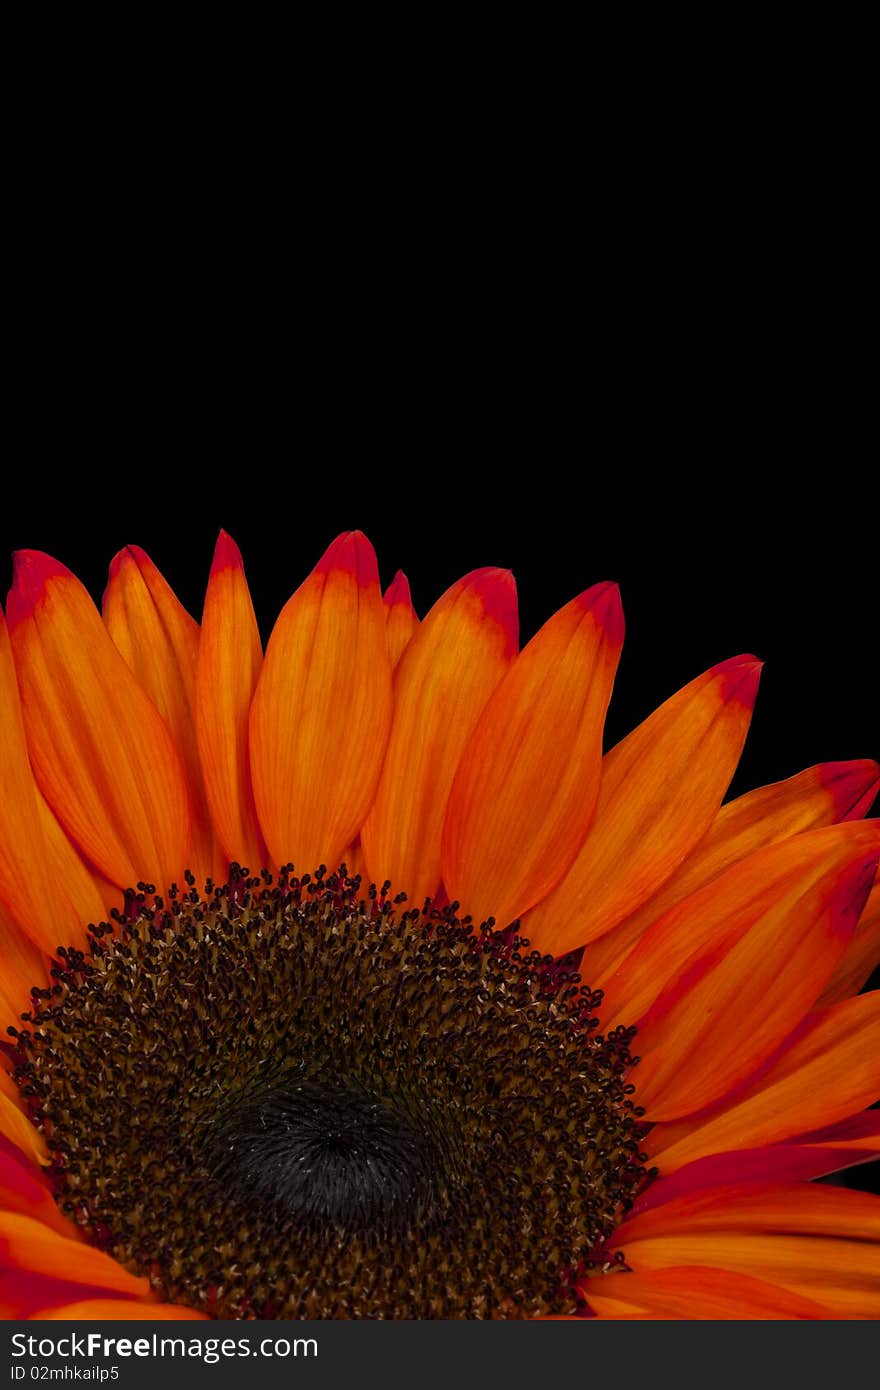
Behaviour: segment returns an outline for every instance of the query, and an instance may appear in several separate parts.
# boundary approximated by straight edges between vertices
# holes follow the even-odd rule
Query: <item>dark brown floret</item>
[[[54,989],[34,993],[35,1012],[16,1036],[17,1079],[51,1151],[59,1205],[96,1242],[134,1272],[147,1274],[161,1297],[223,1317],[518,1318],[577,1310],[570,1273],[593,1264],[645,1177],[629,1071],[632,1028],[597,1033],[599,994],[582,987],[575,970],[536,953],[512,930],[475,929],[448,910],[405,910],[383,890],[364,892],[342,869],[339,874],[250,878],[235,868],[229,884],[198,894],[191,879],[164,901],[142,883],[113,922],[91,928],[87,950],[60,950]]]

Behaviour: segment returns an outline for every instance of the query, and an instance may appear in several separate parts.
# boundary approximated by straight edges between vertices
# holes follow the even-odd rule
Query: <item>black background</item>
[[[697,462],[698,433],[688,436],[689,467],[678,465],[670,436],[644,429],[637,442],[612,436],[595,451],[555,434],[549,414],[545,440],[538,417],[519,435],[509,428],[494,442],[484,424],[476,441],[441,421],[422,448],[400,428],[385,454],[381,437],[370,436],[338,453],[332,439],[303,449],[270,447],[238,430],[224,443],[215,429],[198,465],[155,463],[162,441],[156,434],[105,468],[68,476],[64,486],[36,467],[1,524],[2,553],[24,546],[48,550],[73,568],[99,602],[112,554],[129,542],[145,547],[195,617],[199,615],[217,529],[224,526],[241,545],[264,640],[280,607],[337,532],[359,526],[377,547],[383,586],[403,567],[420,615],[459,574],[486,563],[513,568],[519,586],[522,641],[574,593],[601,579],[615,579],[621,586],[628,630],[607,729],[610,746],[682,684],[716,661],[750,650],[766,661],[751,734],[731,794],[788,776],[817,761],[878,756],[876,510],[867,486],[855,487],[848,463],[829,454],[806,465],[788,448],[783,462],[767,460],[752,431],[734,428]],[[851,1184],[880,1190],[880,1164],[852,1172]]]

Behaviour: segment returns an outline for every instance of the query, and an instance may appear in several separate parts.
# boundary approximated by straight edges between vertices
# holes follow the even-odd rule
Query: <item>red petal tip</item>
[[[378,566],[373,546],[361,531],[344,532],[332,542],[314,568],[313,575],[326,575],[333,571],[344,571],[352,574],[362,588],[378,583]]]
[[[511,656],[517,652],[519,643],[519,623],[516,581],[511,570],[494,567],[486,567],[472,572],[469,587],[479,598],[482,605],[485,618],[498,624],[505,636],[505,654]]]
[[[819,770],[822,783],[834,799],[836,819],[842,821],[862,818],[870,809],[880,789],[880,765],[873,758],[840,762],[832,762],[821,765]]]
[[[829,898],[833,928],[836,932],[851,936],[855,929],[875,880],[880,859],[880,830],[878,830],[878,845],[861,855],[843,870]]]
[[[7,619],[10,629],[32,615],[38,603],[44,596],[46,583],[52,579],[74,577],[69,569],[59,561],[39,550],[19,550],[13,553],[13,583],[9,593],[7,608]]]
[[[109,579],[115,578],[127,564],[133,564],[138,568],[142,560],[147,559],[145,552],[140,547],[128,545],[122,548],[112,559],[109,566]]]
[[[726,702],[734,698],[751,710],[756,700],[763,662],[751,654],[743,654],[719,663],[712,668],[712,674],[717,677],[721,677],[721,697]]]
[[[402,604],[412,607],[411,593],[408,578],[402,570],[398,570],[384,594],[384,601],[387,607],[391,607],[397,604]]]
[[[229,569],[239,569],[243,568],[242,558],[238,545],[226,531],[221,528],[216,544],[210,572],[214,575]]]
[[[625,622],[619,587],[614,581],[603,581],[582,592],[575,600],[585,611],[591,611],[597,621],[604,629],[610,641],[621,645],[624,638]]]

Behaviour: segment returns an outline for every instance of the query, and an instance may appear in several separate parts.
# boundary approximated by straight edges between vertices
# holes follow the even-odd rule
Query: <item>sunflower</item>
[[[373,548],[358,531],[339,536],[279,615],[264,657],[240,553],[221,533],[198,626],[145,553],[130,546],[114,559],[101,614],[66,567],[40,552],[19,552],[0,643],[0,994],[8,1025],[0,1083],[0,1293],[6,1318],[871,1318],[880,1314],[880,1197],[812,1181],[880,1153],[880,994],[860,992],[880,955],[879,822],[863,819],[879,783],[876,762],[827,763],[722,804],[748,732],[761,668],[753,656],[733,657],[694,678],[603,757],[603,727],[624,635],[618,588],[598,583],[559,610],[520,652],[513,576],[493,567],[466,574],[419,623],[402,574],[382,598]]]

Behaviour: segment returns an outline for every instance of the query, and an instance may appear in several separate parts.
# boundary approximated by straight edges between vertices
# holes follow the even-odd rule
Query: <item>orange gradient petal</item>
[[[150,1294],[148,1279],[133,1276],[107,1254],[78,1240],[64,1237],[34,1218],[3,1211],[0,1215],[0,1263],[19,1271],[43,1274],[89,1286],[133,1294],[143,1298]]]
[[[62,1215],[40,1170],[31,1162],[0,1146],[0,1206],[4,1210],[26,1216],[42,1223],[68,1238],[79,1240],[81,1236],[76,1227]]]
[[[164,721],[115,648],[86,590],[64,566],[38,551],[18,552],[7,614],[18,675],[30,755],[38,783],[68,834],[104,876],[121,888],[143,879],[165,886],[183,873],[189,851],[189,799],[182,767]]]
[[[603,984],[649,927],[674,905],[713,881],[733,865],[762,848],[808,830],[859,817],[871,806],[880,780],[880,767],[871,760],[819,764],[783,781],[754,790],[721,807],[709,830],[680,866],[652,897],[602,938],[589,944],[581,968],[593,987]]]
[[[845,873],[848,865],[878,852],[878,824],[857,822],[807,832],[762,849],[731,867],[724,875],[677,904],[652,925],[614,973],[604,981],[603,1026],[609,1028],[620,1022],[635,1023],[643,1019],[665,988],[680,986],[682,972],[689,965],[714,955],[720,965],[735,945],[754,927],[763,939],[784,928],[796,937],[801,912],[817,907],[812,892],[833,891],[838,876]],[[833,958],[812,1002],[818,997],[837,961]]]
[[[36,1130],[21,1108],[18,1090],[10,1080],[8,1073],[0,1068],[0,1134],[30,1159],[40,1165],[46,1166],[50,1161],[47,1147],[42,1135]]]
[[[670,1121],[707,1107],[747,1078],[786,1039],[817,1000],[851,940],[880,859],[880,827],[864,823],[864,832],[830,848],[820,876],[798,881],[781,899],[769,903],[754,923],[732,937],[728,921],[720,926],[717,939],[710,939],[690,957],[677,977],[668,983],[639,1026],[638,1100],[653,1121]],[[814,832],[825,839],[835,831]]]
[[[794,1039],[733,1097],[703,1115],[676,1124],[656,1125],[643,1143],[664,1176],[705,1155],[749,1148],[777,1142],[844,1120],[872,1104],[880,1095],[880,990],[843,1001],[813,1014],[800,1026]]]
[[[831,1313],[819,1303],[751,1275],[705,1266],[688,1265],[683,1267],[650,1269],[641,1274],[627,1273],[613,1274],[586,1280],[580,1287],[592,1310],[601,1319],[624,1320],[649,1317],[665,1320],[810,1320],[827,1319]]]
[[[267,649],[250,716],[250,754],[256,808],[267,846],[276,863],[291,861],[302,871],[312,872],[321,862],[334,867],[362,826],[373,799],[387,743],[392,713],[391,674],[377,566],[372,546],[359,531],[340,535],[280,614]]]
[[[143,1301],[131,1299],[89,1299],[59,1307],[44,1308],[29,1315],[29,1320],[122,1321],[209,1320],[208,1315],[180,1305],[167,1304],[156,1301]]]
[[[652,1210],[618,1227],[609,1246],[625,1249],[627,1262],[636,1273],[664,1267],[708,1264],[768,1280],[827,1306],[840,1317],[875,1318],[880,1311],[880,1198],[868,1194],[809,1184],[793,1184],[774,1187],[727,1188],[703,1191]]]
[[[0,611],[0,749],[0,804],[4,808],[0,820],[0,901],[16,924],[48,954],[57,946],[56,905],[40,819],[37,792],[30,765],[20,704],[18,685],[5,618]]]
[[[201,882],[209,874],[224,878],[226,865],[216,856],[213,832],[207,807],[195,734],[195,704],[196,670],[199,648],[199,626],[186,611],[150,557],[139,546],[127,546],[111,562],[108,583],[103,596],[103,618],[113,642],[167,724],[185,772],[191,799],[192,825],[191,868]]]
[[[42,830],[47,866],[53,887],[57,940],[54,944],[76,944],[82,937],[83,928],[107,918],[107,907],[102,881],[92,874],[69,839],[41,791],[37,788],[38,816]],[[111,897],[120,898],[117,890],[111,889]]]
[[[258,823],[251,782],[248,725],[250,709],[262,666],[262,648],[255,614],[238,545],[222,530],[217,542],[205,599],[196,679],[196,731],[207,799],[217,835],[228,859],[248,867],[254,874],[267,865],[268,857]]]
[[[6,909],[0,903],[0,1008],[2,1012],[0,1019],[0,1033],[4,1032],[7,1025],[17,1022],[21,1013],[30,1008],[30,990],[32,986],[44,988],[48,982],[47,959],[32,940],[23,933]]]
[[[516,654],[518,627],[515,583],[510,571],[488,568],[472,572],[450,588],[432,608],[408,648],[395,676],[395,707],[390,738],[375,800],[360,835],[370,878],[379,885],[389,878],[395,891],[404,891],[415,905],[437,892],[441,879],[441,837],[447,799],[462,752],[486,704]]]
[[[389,655],[392,671],[396,669],[402,656],[420,624],[412,602],[409,583],[405,574],[399,570],[386,591],[383,600],[386,613],[386,631]]]
[[[738,764],[757,694],[761,665],[753,656],[740,656],[716,665],[671,697],[604,758],[596,815],[583,846],[564,880],[523,920],[523,931],[538,949],[559,956],[604,934],[656,892],[708,830]]]
[[[491,916],[504,926],[543,899],[568,871],[592,822],[599,791],[603,727],[623,640],[624,621],[617,585],[603,582],[586,591],[551,618],[518,656],[489,701],[464,752],[453,783],[443,833],[443,877],[447,892],[479,921]]]
[[[880,884],[875,884],[866,904],[853,939],[848,944],[841,959],[818,1002],[819,1006],[829,1006],[857,993],[864,986],[880,963]]]

